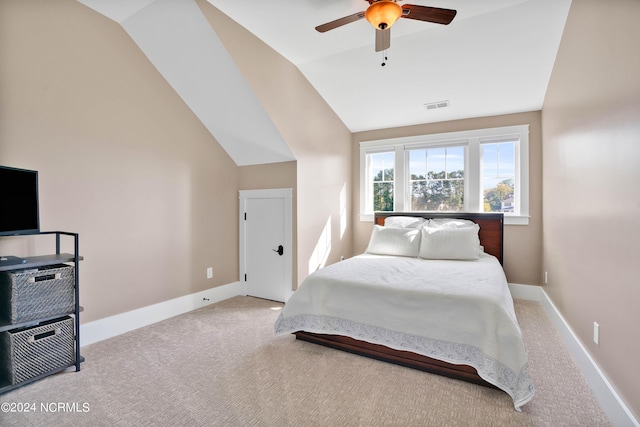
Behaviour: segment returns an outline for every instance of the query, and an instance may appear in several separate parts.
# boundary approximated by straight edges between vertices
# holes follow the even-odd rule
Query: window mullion
[[[524,162],[520,160],[522,155],[523,145],[526,150],[525,152],[528,152],[528,137],[526,138],[521,138],[519,142],[515,146],[515,156],[516,160],[514,174],[515,172],[515,192],[518,196],[516,199],[516,213],[519,215],[528,215],[528,162]]]
[[[395,152],[394,189],[394,211],[403,212],[407,210],[408,193],[407,184],[407,169],[405,166],[408,160],[403,146],[398,144],[395,148]]]
[[[467,154],[465,157],[465,185],[465,193],[464,210],[470,212],[483,212],[483,206],[481,205],[482,197],[481,185],[480,148],[479,138],[469,138],[467,148]]]
[[[361,149],[361,171],[360,178],[364,189],[361,193],[360,204],[361,202],[361,212],[367,214],[372,213],[370,206],[372,206],[372,184],[369,179],[369,173],[371,165],[371,159],[367,154],[365,150]]]

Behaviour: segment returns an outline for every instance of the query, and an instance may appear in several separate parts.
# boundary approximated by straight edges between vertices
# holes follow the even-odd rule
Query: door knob
[[[283,255],[284,251],[284,249],[282,245],[279,245],[277,249],[273,249],[273,251],[278,253],[281,257]]]

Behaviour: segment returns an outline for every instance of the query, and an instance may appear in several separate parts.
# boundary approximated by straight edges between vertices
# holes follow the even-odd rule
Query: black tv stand
[[[24,258],[9,256],[5,256],[6,260],[0,260],[0,272],[9,272],[15,270],[35,269],[62,264],[74,265],[74,292],[75,306],[72,313],[55,313],[45,317],[16,323],[0,318],[0,332],[30,327],[70,315],[73,319],[73,329],[74,353],[73,362],[42,373],[32,378],[13,384],[7,382],[5,378],[0,378],[0,394],[33,382],[55,373],[74,367],[76,371],[80,371],[81,363],[85,360],[80,354],[80,321],[79,316],[82,309],[79,304],[79,263],[83,258],[79,254],[78,234],[60,231],[52,231],[50,232],[36,232],[19,235],[23,237],[42,235],[48,235],[55,236],[55,253],[42,255],[30,256]],[[61,237],[73,239],[74,253],[61,253]]]

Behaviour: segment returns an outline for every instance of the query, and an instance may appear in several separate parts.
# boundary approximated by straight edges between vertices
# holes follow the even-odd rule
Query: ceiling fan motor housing
[[[392,26],[402,13],[402,7],[393,0],[378,0],[370,5],[365,12],[365,17],[376,29],[383,30]]]

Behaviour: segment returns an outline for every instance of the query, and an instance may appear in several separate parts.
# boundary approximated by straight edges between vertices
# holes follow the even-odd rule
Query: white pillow
[[[449,228],[437,228],[425,226],[421,229],[421,235],[419,252],[418,257],[426,259],[468,260],[475,260],[479,258],[480,250],[480,244],[478,234],[479,226],[475,223],[473,226]]]
[[[366,252],[371,254],[400,256],[413,257],[417,257],[420,244],[420,229],[414,228],[403,228],[385,227],[378,225],[374,225],[368,246]]]
[[[384,223],[385,227],[408,228],[419,228],[427,221],[421,217],[397,216],[389,216],[391,217],[386,217]]]
[[[453,228],[468,227],[472,227],[477,224],[472,221],[463,219],[447,218],[433,218],[429,220],[427,226],[435,228]]]

